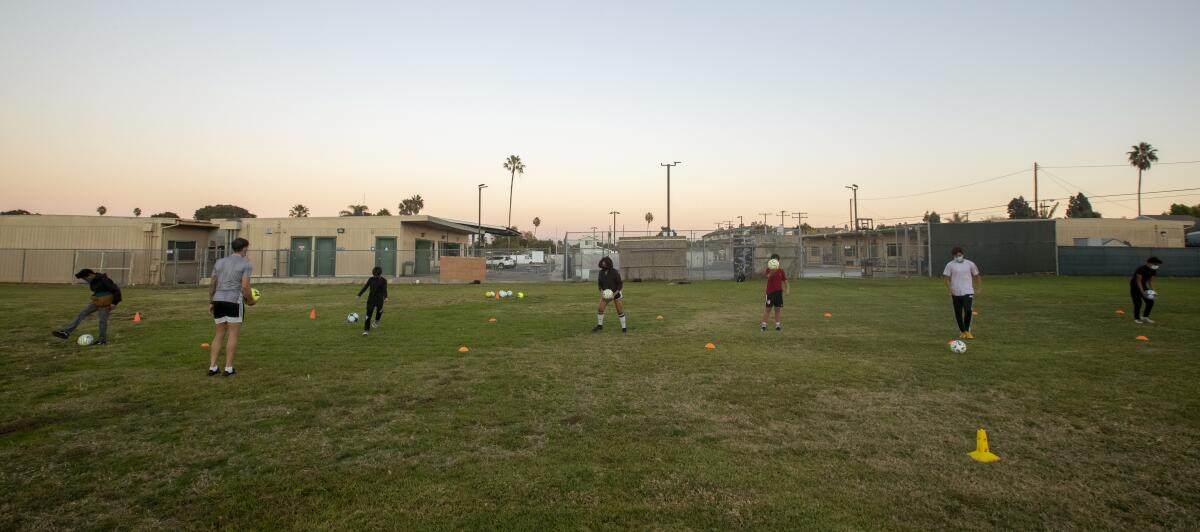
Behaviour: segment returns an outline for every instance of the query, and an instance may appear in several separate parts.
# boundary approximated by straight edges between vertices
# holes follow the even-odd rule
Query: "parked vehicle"
[[[512,269],[516,267],[516,260],[511,256],[491,256],[486,259],[486,265],[491,268],[496,269]]]

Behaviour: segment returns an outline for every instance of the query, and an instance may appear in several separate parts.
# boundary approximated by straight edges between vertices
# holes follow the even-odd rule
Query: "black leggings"
[[[368,301],[365,315],[364,316],[364,330],[370,330],[372,312],[374,312],[374,320],[377,322],[381,320],[382,309],[383,307],[383,302],[374,302]]]
[[[952,296],[954,312],[956,321],[961,332],[966,332],[970,331],[972,317],[973,295],[967,295],[965,296]]]
[[[1143,317],[1149,317],[1155,301],[1144,297],[1139,289],[1134,285],[1130,285],[1130,293],[1134,309],[1134,318],[1139,319]],[[1145,307],[1144,314],[1142,311],[1142,306],[1144,302]]]

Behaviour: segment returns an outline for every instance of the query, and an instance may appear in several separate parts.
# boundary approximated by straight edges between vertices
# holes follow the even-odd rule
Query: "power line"
[[[912,194],[885,197],[869,198],[863,198],[864,201],[874,201],[898,199],[908,198],[949,191],[977,185],[1013,176],[1031,171],[1030,169],[1023,169],[1018,171],[1003,175],[951,187]]]
[[[1008,203],[1004,204],[968,209],[961,209],[943,210],[942,213],[967,213],[978,214],[991,212],[990,209],[1007,209]],[[1156,194],[1180,192],[1200,191],[1200,187],[1154,191],[1147,191],[1142,193],[1144,197],[1149,194]],[[890,221],[895,220],[918,219],[924,217],[924,213],[919,215],[884,218],[874,218],[875,221]],[[1090,201],[1093,198],[1108,198],[1124,196],[1133,196],[1137,193],[1122,193],[1115,194],[1088,196]],[[1177,197],[1200,195],[1200,193],[1194,193],[1192,194],[1182,194],[1174,196],[1156,196],[1149,199],[1163,199]],[[1043,201],[1058,201],[1069,200],[1070,197],[1062,198],[1047,198]],[[1110,201],[1129,201],[1127,200],[1107,200]],[[929,212],[938,212],[935,210]]]
[[[1126,167],[1131,166],[1127,163],[1123,164],[1113,164],[1091,165],[1076,165],[1054,166],[1045,166],[1039,165],[1039,169],[1049,168],[1052,169],[1063,169],[1086,168],[1098,168],[1121,167]],[[1159,162],[1153,164],[1157,165],[1198,164],[1200,160],[1195,161]]]

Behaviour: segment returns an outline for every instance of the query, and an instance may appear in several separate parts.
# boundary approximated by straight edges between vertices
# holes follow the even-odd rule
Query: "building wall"
[[[1057,246],[1075,246],[1075,238],[1089,238],[1116,239],[1127,242],[1133,247],[1148,247],[1173,248],[1185,246],[1184,228],[1187,223],[1180,221],[1116,219],[1094,218],[1090,219],[1056,219]]]
[[[175,220],[124,217],[92,216],[27,215],[23,216],[0,216],[0,249],[152,249],[153,237],[157,225]]]

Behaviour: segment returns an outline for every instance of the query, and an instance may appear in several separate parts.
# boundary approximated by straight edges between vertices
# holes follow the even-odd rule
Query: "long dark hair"
[[[599,262],[598,267],[602,270],[608,270],[613,269],[613,262],[610,257],[606,256],[601,258]]]

